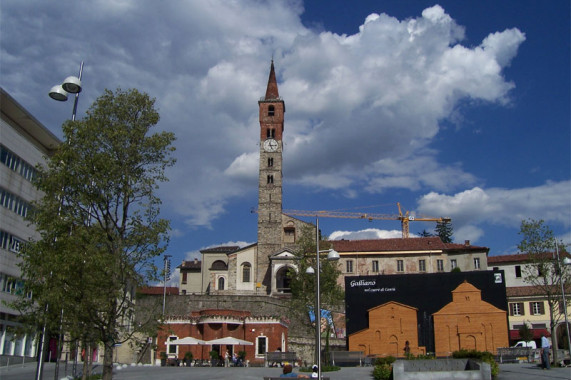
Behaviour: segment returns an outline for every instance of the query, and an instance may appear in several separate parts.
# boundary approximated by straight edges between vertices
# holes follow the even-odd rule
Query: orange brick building
[[[355,333],[349,336],[348,341],[349,351],[361,351],[368,355],[390,355],[395,357],[404,356],[404,349],[407,340],[411,349],[410,353],[413,354],[425,353],[425,347],[418,347],[417,309],[397,302],[389,302],[368,310],[369,326],[368,328]]]
[[[454,351],[461,349],[474,349],[480,351],[488,351],[495,354],[498,347],[509,347],[507,324],[507,312],[498,308],[482,300],[481,291],[469,283],[465,282],[452,291],[453,301],[437,312],[433,314],[435,343],[435,352],[437,356],[448,356]]]

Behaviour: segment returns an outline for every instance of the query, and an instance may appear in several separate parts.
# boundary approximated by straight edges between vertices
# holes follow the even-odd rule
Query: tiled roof
[[[163,286],[154,286],[152,287],[145,287],[139,288],[138,292],[142,294],[153,295],[163,295],[165,290]],[[179,288],[177,287],[166,287],[166,294],[169,295],[178,295],[179,293]]]
[[[537,296],[545,296],[545,291],[543,287],[537,286],[515,286],[513,287],[506,287],[506,295],[509,297]],[[550,286],[552,294],[556,294],[562,291],[560,287],[556,285]],[[571,285],[566,285],[565,290],[566,296],[571,289]]]
[[[515,263],[528,261],[529,254],[525,253],[520,253],[516,254],[509,255],[489,256],[488,259],[488,264],[502,264]],[[542,258],[548,259],[555,258],[557,254],[554,252],[545,252],[540,254]],[[570,253],[564,252],[560,252],[560,257],[571,257]]]
[[[334,249],[340,253],[347,252],[390,252],[413,251],[423,251],[438,250],[442,251],[459,250],[490,250],[486,247],[473,246],[468,244],[463,244],[443,243],[439,237],[429,237],[425,238],[401,238],[385,239],[363,240],[337,240],[331,241]]]
[[[523,262],[528,260],[528,256],[529,255],[520,253],[520,254],[505,255],[497,256],[488,256],[488,264],[497,264],[506,263],[519,262]]]
[[[204,254],[211,253],[222,253],[229,254],[241,248],[238,246],[219,246],[217,247],[213,247],[202,250],[200,252]]]
[[[183,261],[179,268],[184,269],[196,269],[200,270],[201,268],[201,261],[199,260],[192,260],[190,261]]]
[[[361,240],[337,240],[331,241],[334,249],[339,252],[367,252],[390,251],[413,251],[436,250],[444,250],[446,247],[438,237],[430,237],[428,238],[403,238],[383,239]]]

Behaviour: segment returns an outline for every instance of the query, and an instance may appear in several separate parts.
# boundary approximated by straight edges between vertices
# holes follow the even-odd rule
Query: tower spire
[[[274,63],[272,58],[270,71],[267,88],[265,96],[265,100],[278,99],[279,99],[279,95],[276,77],[274,67]]]

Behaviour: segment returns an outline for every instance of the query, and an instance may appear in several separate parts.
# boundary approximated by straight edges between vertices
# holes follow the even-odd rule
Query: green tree
[[[452,224],[449,222],[437,222],[436,229],[435,227],[435,232],[436,236],[439,236],[443,243],[452,243],[453,229]]]
[[[541,220],[528,219],[522,221],[519,234],[523,237],[518,247],[521,252],[527,254],[528,258],[526,265],[522,269],[525,282],[539,289],[547,302],[549,307],[550,329],[553,340],[554,348],[557,348],[557,342],[555,329],[561,318],[558,306],[559,302],[562,298],[561,287],[561,283],[567,284],[571,279],[570,270],[562,263],[562,259],[568,254],[564,251],[564,245],[560,243],[558,248],[555,238],[551,229]],[[553,355],[554,363],[557,363],[557,351],[553,349]],[[557,249],[563,249],[559,256],[559,261],[556,252]]]
[[[316,292],[316,275],[306,274],[306,270],[310,267],[317,271],[316,260],[316,252],[315,227],[305,226],[302,229],[298,243],[298,248],[295,253],[296,259],[297,270],[291,269],[288,273],[292,295],[290,303],[290,313],[296,316],[298,320],[305,321],[307,328],[312,326],[309,316],[309,312],[315,310]],[[320,281],[321,308],[334,311],[339,309],[343,306],[344,298],[344,293],[343,288],[336,282],[341,274],[337,262],[329,261],[323,256],[320,261],[321,266]],[[326,250],[330,248],[331,244],[325,240],[320,240],[320,250]]]
[[[428,232],[425,228],[423,231],[418,234],[421,237],[431,237],[435,236],[435,234]]]
[[[149,327],[148,323],[134,323],[134,297],[136,288],[157,279],[157,269],[153,263],[155,257],[164,252],[168,243],[169,222],[159,217],[160,201],[155,192],[159,182],[167,181],[163,171],[176,161],[172,158],[174,134],[166,132],[151,133],[151,129],[159,122],[159,114],[154,108],[154,99],[134,89],[123,91],[119,89],[114,92],[107,90],[91,106],[82,120],[66,122],[63,127],[65,141],[48,161],[47,167],[41,167],[37,186],[46,196],[34,206],[36,211],[31,219],[42,237],[29,242],[21,252],[21,268],[26,282],[26,290],[33,295],[33,300],[22,298],[17,305],[27,313],[30,322],[45,324],[52,331],[60,331],[60,325],[68,336],[78,339],[88,346],[98,342],[104,345],[103,379],[112,379],[113,344],[124,342],[140,331]]]
[[[520,338],[524,341],[528,342],[533,340],[533,333],[527,323],[523,323],[519,329],[518,331],[519,331]]]

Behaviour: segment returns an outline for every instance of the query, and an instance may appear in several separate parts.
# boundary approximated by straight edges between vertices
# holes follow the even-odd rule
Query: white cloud
[[[420,16],[401,21],[387,14],[369,15],[354,35],[341,35],[326,31],[318,33],[304,27],[301,22],[302,2],[217,1],[159,2],[151,1],[43,2],[45,1],[3,2],[1,62],[3,87],[59,135],[61,122],[70,116],[68,110],[38,96],[64,77],[76,73],[80,60],[85,60],[84,87],[80,100],[80,115],[105,88],[137,88],[154,96],[161,116],[159,128],[175,132],[178,164],[167,173],[171,180],[160,188],[164,211],[184,218],[187,227],[211,226],[212,221],[225,214],[228,203],[252,192],[256,185],[259,130],[257,100],[265,93],[270,59],[273,55],[278,73],[279,90],[286,103],[284,178],[297,185],[313,189],[334,189],[352,198],[363,192],[377,192],[392,188],[415,190],[452,191],[477,184],[473,175],[464,171],[461,163],[442,164],[426,148],[440,132],[440,122],[452,115],[460,99],[469,98],[494,103],[506,102],[514,85],[503,78],[502,70],[511,62],[526,37],[518,30],[493,31],[478,47],[461,46],[466,31],[440,5],[425,9]],[[72,24],[62,19],[71,12],[77,17]]]
[[[452,224],[457,238],[475,240],[482,235],[481,225],[497,225],[518,228],[523,220],[527,219],[544,220],[547,225],[559,225],[569,228],[571,224],[569,205],[569,194],[571,194],[571,181],[554,182],[550,181],[540,186],[517,189],[492,188],[488,189],[477,187],[451,195],[442,194],[431,192],[421,197],[418,203],[418,211],[429,215],[448,216],[452,218]]]
[[[335,231],[330,234],[329,237],[330,240],[350,240],[373,239],[379,239],[398,238],[402,238],[402,231],[398,230],[383,230],[370,228],[357,231]]]

